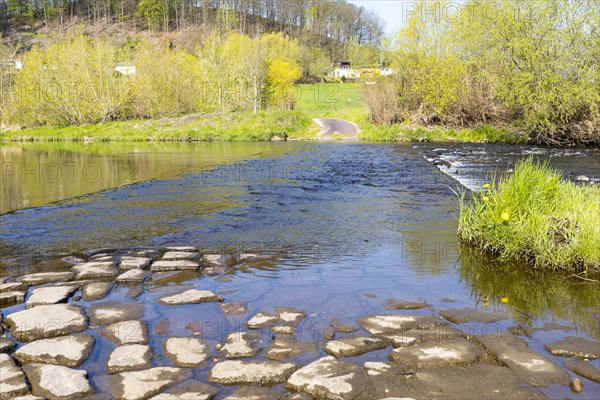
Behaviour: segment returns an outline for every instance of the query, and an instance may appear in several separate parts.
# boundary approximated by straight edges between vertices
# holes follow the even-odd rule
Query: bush
[[[560,173],[529,158],[517,164],[512,175],[493,181],[478,193],[474,193],[470,202],[466,201],[464,192],[461,198],[458,235],[460,239],[476,247],[497,255],[502,259],[513,259],[526,261],[535,267],[547,267],[555,269],[600,269],[600,188],[592,186],[580,186],[562,179]]]
[[[375,124],[382,125],[390,125],[402,120],[398,103],[399,97],[396,87],[395,79],[389,78],[380,81],[373,85],[365,85],[363,92],[365,102],[368,108],[370,121]]]

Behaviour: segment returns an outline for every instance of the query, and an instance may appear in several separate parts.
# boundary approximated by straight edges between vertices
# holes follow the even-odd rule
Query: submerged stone
[[[56,286],[42,287],[34,289],[27,300],[25,307],[29,308],[41,305],[46,305],[66,302],[67,300],[79,287],[78,285],[65,285],[63,286]]]
[[[264,354],[264,357],[268,359],[281,360],[297,356],[304,353],[310,352],[315,353],[318,351],[316,343],[310,342],[299,342],[295,340],[288,340],[280,338],[275,338]]]
[[[3,373],[0,373],[0,397],[2,399],[25,394],[29,392],[27,384],[25,380],[25,376],[20,368],[15,363],[11,357],[7,354],[2,353],[0,356],[0,369]]]
[[[109,374],[128,371],[147,369],[151,367],[152,352],[150,346],[139,344],[130,344],[117,347],[109,354],[107,365],[107,370]]]
[[[75,399],[87,396],[93,394],[94,390],[87,380],[87,371],[72,369],[64,366],[44,364],[27,364],[23,368],[32,387],[32,394],[51,399]]]
[[[484,355],[483,350],[477,345],[463,338],[459,338],[455,340],[444,342],[428,342],[408,347],[398,348],[392,351],[389,355],[390,360],[412,368],[431,368],[452,365],[467,365],[475,362]]]
[[[545,345],[546,350],[554,355],[566,357],[573,357],[593,359],[600,358],[600,342],[572,336],[566,336],[564,339]]]
[[[260,352],[261,348],[258,344],[258,339],[260,339],[260,334],[249,332],[236,332],[229,334],[226,340],[226,344],[220,349],[222,355],[226,358],[232,359],[253,357]]]
[[[261,311],[252,317],[246,324],[250,329],[258,329],[267,328],[276,325],[279,321],[278,316],[271,314],[267,312]]]
[[[420,343],[434,341],[453,341],[459,338],[467,338],[466,334],[458,329],[448,326],[441,326],[430,329],[421,329],[404,331],[392,334],[381,335],[381,337],[389,341],[393,347],[404,347]]]
[[[459,324],[470,322],[489,323],[495,322],[499,320],[505,319],[504,317],[479,310],[467,308],[468,309],[461,309],[452,308],[440,311],[440,315],[445,319],[451,322]]]
[[[357,322],[368,332],[373,335],[391,334],[408,330],[421,329],[431,329],[440,326],[447,325],[447,323],[440,318],[433,316],[398,315],[397,315],[372,315],[359,319]]]
[[[145,307],[143,302],[132,302],[128,303],[115,301],[111,301],[112,302],[96,303],[89,307],[88,312],[89,318],[94,324],[101,325],[108,325],[116,322],[139,319],[143,317],[145,312]]]
[[[414,309],[420,309],[429,307],[430,305],[424,302],[416,301],[411,301],[391,299],[387,299],[383,305],[385,310],[391,310]]]
[[[194,271],[199,269],[199,265],[197,262],[189,260],[161,260],[153,263],[150,268],[153,272],[171,271],[188,270],[194,270]]]
[[[372,351],[386,348],[388,344],[386,341],[376,338],[361,336],[357,336],[353,337],[347,337],[336,340],[333,340],[326,343],[324,348],[326,352],[337,357],[351,357],[360,355]]]
[[[273,385],[283,383],[299,366],[295,363],[285,363],[277,361],[269,361],[255,360],[249,361],[229,360],[215,364],[209,372],[208,381],[227,385],[248,384]]]
[[[148,344],[148,333],[146,321],[131,320],[133,321],[124,321],[113,324],[110,325],[101,329],[101,333],[113,342],[119,345],[132,344]]]
[[[228,303],[224,303],[219,305],[219,307],[223,313],[228,316],[235,315],[242,315],[248,313],[248,307],[247,303],[243,302],[232,302]]]
[[[164,343],[164,348],[166,356],[173,361],[174,365],[185,367],[197,367],[199,366],[209,359],[210,356],[208,347],[201,339],[181,337],[173,337],[165,339]]]
[[[327,356],[319,359],[305,366],[293,373],[287,381],[285,386],[291,390],[305,392],[316,398],[347,400],[365,398],[369,398],[371,389],[367,379],[367,374],[361,366],[353,363],[339,361],[331,356]]]
[[[154,300],[160,304],[167,305],[175,305],[196,304],[210,302],[222,302],[224,299],[220,296],[210,291],[204,290],[192,289],[186,291],[163,295]]]
[[[280,321],[284,324],[291,324],[295,325],[305,318],[306,314],[304,311],[301,311],[291,307],[275,307],[275,313]]]
[[[109,391],[115,398],[126,400],[130,400],[147,399],[155,395],[159,394],[162,390],[179,382],[189,379],[191,374],[188,369],[168,367],[156,367],[144,370],[122,372],[111,376],[111,383]]]
[[[63,281],[68,281],[74,279],[74,274],[71,272],[50,272],[46,273],[39,273],[29,274],[24,276],[20,278],[20,281],[32,286]]]
[[[115,262],[97,262],[95,261],[77,265],[72,267],[72,271],[75,275],[76,280],[77,279],[110,278],[114,277],[118,275],[118,271],[114,263]]]
[[[36,307],[11,314],[7,316],[6,321],[12,332],[13,337],[20,341],[30,341],[38,339],[60,336],[83,331],[88,325],[86,316],[81,307],[75,305],[65,304],[59,304],[55,305],[45,305]]]
[[[69,367],[79,367],[90,355],[94,346],[95,340],[91,335],[71,335],[67,336],[57,337],[50,340],[46,339],[38,340],[30,343],[20,348],[15,352],[14,356],[21,364],[32,363],[41,363],[46,364],[61,365]]]
[[[14,349],[16,347],[16,343],[10,339],[4,337],[0,337],[0,353],[11,353]]]
[[[208,384],[196,380],[190,379],[167,388],[162,393],[150,398],[153,400],[210,400],[218,394],[218,389]]]
[[[207,254],[202,257],[203,263],[214,267],[226,267],[235,263],[235,259],[231,255],[215,254]]]
[[[587,361],[581,360],[569,360],[564,362],[564,366],[577,374],[581,376],[597,383],[600,383],[600,369],[593,364]]]
[[[475,337],[498,361],[511,369],[528,383],[534,386],[545,386],[549,384],[569,384],[569,376],[562,368],[542,355],[528,348],[527,344],[522,339],[510,334],[504,333],[497,335],[481,335]]]
[[[84,301],[100,300],[104,298],[109,294],[112,288],[115,285],[111,282],[91,282],[93,283],[85,284],[82,288],[82,296]]]
[[[244,386],[237,390],[233,393],[225,398],[225,400],[281,400],[285,399],[283,393],[272,389],[267,387],[257,386]]]

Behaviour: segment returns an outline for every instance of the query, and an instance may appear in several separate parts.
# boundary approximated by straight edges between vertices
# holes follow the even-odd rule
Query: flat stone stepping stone
[[[168,251],[174,251],[193,252],[198,252],[198,248],[191,246],[169,246],[165,248]]]
[[[172,284],[180,284],[187,281],[194,281],[198,280],[201,276],[200,270],[183,270],[181,271],[172,271],[154,272],[151,278],[153,282],[161,285]]]
[[[177,337],[166,338],[164,345],[165,354],[175,365],[185,367],[198,367],[208,360],[210,356],[208,347],[202,340],[197,338]]]
[[[11,314],[6,317],[6,322],[10,328],[13,337],[21,342],[66,335],[69,334],[83,331],[88,328],[87,318],[81,307],[69,304],[57,304],[40,306],[28,309]]]
[[[26,292],[11,291],[13,292],[8,292],[0,293],[0,307],[5,307],[23,303],[25,299]]]
[[[147,257],[139,257],[125,256],[121,258],[119,264],[119,271],[127,271],[137,269],[147,269],[150,264],[153,260],[153,258]]]
[[[96,261],[77,265],[72,267],[72,271],[75,275],[75,278],[83,280],[84,279],[103,278],[110,278],[114,277],[118,275],[118,270],[114,263],[115,262],[94,262]]]
[[[138,250],[129,251],[126,256],[138,258],[142,257],[147,258],[153,258],[157,257],[161,254],[160,251],[153,249],[142,249]]]
[[[71,272],[50,272],[46,273],[39,273],[29,274],[24,276],[20,278],[20,281],[26,283],[31,286],[39,285],[63,281],[68,281],[74,279],[74,274]]]
[[[50,340],[46,339],[31,342],[20,348],[14,353],[14,357],[22,364],[33,363],[37,363],[59,365],[70,367],[79,367],[91,354],[95,341],[94,337],[90,335],[71,335],[67,336],[57,337]]]
[[[246,324],[248,328],[253,329],[261,329],[271,327],[278,324],[280,320],[278,316],[271,314],[267,312],[261,311],[252,317]]]
[[[569,384],[569,375],[561,367],[542,355],[528,348],[526,342],[516,336],[506,333],[495,335],[483,335],[475,336],[475,339],[485,347],[498,361],[511,369],[525,381],[534,386],[545,386],[549,384]]]
[[[297,324],[306,317],[306,313],[291,307],[275,307],[275,313],[281,322],[282,323],[287,325],[291,324],[295,325]]]
[[[153,400],[188,400],[192,399],[197,400],[210,400],[218,394],[218,389],[208,384],[195,380],[191,379],[186,381],[179,383],[164,390],[163,393],[157,395],[151,398]]]
[[[15,396],[27,394],[29,391],[23,372],[15,363],[13,359],[7,354],[2,353],[0,356],[0,399],[9,398]]]
[[[118,373],[111,376],[109,392],[117,399],[130,400],[147,399],[160,393],[163,389],[190,378],[191,374],[190,369],[167,367],[157,367],[138,371],[130,371]]]
[[[264,357],[268,359],[281,360],[297,356],[307,352],[316,353],[318,350],[316,343],[310,342],[301,342],[279,338],[275,338],[264,354]]]
[[[351,357],[360,355],[372,351],[386,348],[388,346],[387,342],[381,339],[363,336],[356,336],[354,337],[347,337],[330,341],[325,344],[324,350],[328,353],[337,357]]]
[[[8,283],[4,283],[0,284],[0,293],[10,292],[14,292],[16,291],[20,292],[27,291],[29,287],[28,283],[22,282],[12,282]]]
[[[48,305],[66,302],[73,293],[78,290],[79,286],[77,285],[65,285],[63,286],[56,286],[42,287],[34,289],[27,300],[25,306],[26,308],[30,308],[41,305]]]
[[[211,382],[228,385],[251,384],[258,384],[268,386],[283,383],[294,371],[298,369],[299,365],[295,363],[287,363],[269,360],[265,361],[259,360],[244,361],[236,360],[227,360],[214,365],[209,372],[208,380]]]
[[[286,388],[291,390],[305,392],[316,398],[348,400],[352,400],[362,398],[370,398],[371,389],[367,377],[365,370],[360,366],[356,364],[347,362],[339,361],[334,356],[328,356],[319,359],[303,367],[292,374],[285,384]]]
[[[83,286],[81,291],[83,300],[86,301],[100,300],[105,298],[110,292],[114,286],[113,282],[92,282]]]
[[[259,353],[262,348],[259,345],[258,341],[262,335],[251,332],[235,332],[228,335],[225,345],[220,350],[221,354],[226,358],[231,359],[253,357]]]
[[[52,399],[76,399],[90,395],[95,392],[91,385],[89,384],[86,371],[72,369],[64,366],[45,364],[26,364],[23,369],[32,387],[32,393],[37,396]]]
[[[547,344],[544,346],[551,354],[564,357],[573,357],[593,359],[600,358],[600,342],[572,336],[568,336],[563,339],[552,343]]]
[[[393,334],[381,335],[381,337],[389,341],[393,347],[404,347],[420,343],[434,341],[452,341],[459,337],[466,338],[466,334],[460,330],[449,326],[443,326],[432,329],[418,330],[413,330],[405,331]]]
[[[169,271],[192,270],[199,270],[199,263],[189,260],[161,260],[153,263],[150,268],[153,272]]]
[[[148,344],[148,334],[147,323],[144,321],[132,320],[130,321],[124,321],[115,323],[101,329],[101,333],[113,342],[119,345],[132,344]]]
[[[445,321],[440,318],[433,316],[396,315],[372,315],[361,318],[357,321],[360,326],[368,332],[373,335],[391,334],[408,330],[421,329],[431,329],[440,326],[448,325]]]
[[[475,309],[470,308],[462,309],[450,308],[448,309],[439,311],[440,315],[445,319],[451,322],[459,324],[470,322],[489,323],[495,322],[499,320],[505,319],[505,317]]]
[[[600,383],[600,369],[593,364],[587,361],[581,360],[569,360],[564,362],[564,366],[577,374],[590,380],[595,382]]]
[[[111,374],[127,371],[141,370],[151,368],[152,351],[149,345],[135,344],[130,344],[128,345],[119,346],[112,351],[108,357],[107,368],[108,373]]]
[[[408,347],[398,348],[392,351],[389,355],[390,360],[415,369],[448,366],[467,365],[475,362],[482,357],[484,353],[480,346],[462,338],[459,338],[453,341],[443,342],[428,342]]]
[[[143,317],[145,312],[145,307],[143,302],[131,302],[129,303],[114,301],[112,302],[96,303],[89,307],[87,311],[89,317],[92,322],[97,325],[106,325],[122,321],[133,320],[139,319]]]
[[[192,289],[186,291],[163,295],[155,299],[157,303],[165,305],[177,305],[196,304],[210,302],[221,302],[225,300],[222,297],[210,291],[204,290]]]
[[[174,260],[193,260],[199,257],[199,253],[195,252],[181,251],[169,251],[165,253],[161,259],[161,261]]]
[[[0,337],[0,353],[11,353],[14,349],[16,347],[16,343],[10,339],[8,338]]]
[[[391,299],[387,299],[383,305],[385,310],[391,310],[414,309],[419,309],[426,308],[430,306],[428,303],[417,301],[411,301]]]
[[[223,313],[228,316],[243,315],[249,312],[247,303],[243,302],[231,302],[229,303],[224,303],[219,305],[219,307]]]
[[[146,278],[153,274],[149,271],[147,271],[140,269],[132,269],[120,275],[116,278],[116,282],[123,283],[143,283]]]

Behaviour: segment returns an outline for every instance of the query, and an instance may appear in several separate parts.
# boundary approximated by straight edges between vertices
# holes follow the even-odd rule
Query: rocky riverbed
[[[351,319],[336,314],[310,313],[302,296],[282,297],[282,305],[256,311],[251,302],[235,301],[235,290],[210,291],[206,284],[208,279],[227,284],[238,269],[264,268],[266,259],[259,254],[203,254],[193,246],[126,251],[94,251],[65,258],[61,270],[0,278],[0,335],[0,398],[36,399],[114,398],[125,399],[411,399],[526,399],[547,397],[544,388],[557,387],[594,398],[599,389],[600,342],[572,334],[564,335],[565,326],[548,324],[543,330],[562,333],[554,340],[533,347],[532,332],[516,325],[504,330],[496,322],[507,317],[476,309],[448,307],[441,310],[417,299],[392,298],[381,300],[379,311]],[[377,294],[365,293],[367,297],[377,298]]]

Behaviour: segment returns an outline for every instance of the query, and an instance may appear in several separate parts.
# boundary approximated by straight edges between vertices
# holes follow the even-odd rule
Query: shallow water
[[[239,268],[225,278],[207,277],[181,282],[225,294],[227,301],[248,301],[251,313],[290,305],[308,312],[306,332],[327,324],[332,316],[351,322],[364,315],[384,312],[382,304],[388,298],[425,301],[435,309],[472,307],[506,316],[493,327],[502,330],[516,324],[539,328],[549,321],[569,326],[571,331],[536,331],[529,346],[561,364],[564,359],[547,354],[542,345],[568,335],[600,339],[599,317],[600,305],[596,286],[577,278],[528,272],[524,266],[499,263],[459,248],[456,237],[458,202],[453,190],[461,184],[475,188],[492,172],[502,173],[521,158],[533,153],[573,177],[584,173],[594,180],[600,177],[600,150],[549,150],[523,146],[477,145],[397,145],[354,143],[293,143],[126,144],[122,145],[43,144],[2,145],[3,176],[1,210],[8,213],[0,216],[0,276],[15,276],[34,271],[68,269],[59,257],[99,248],[128,249],[188,244],[211,252],[250,252],[265,255],[268,259]],[[184,335],[187,322],[209,321],[220,327],[211,339],[217,344],[232,323],[213,305],[204,306],[202,315],[194,315],[194,306],[185,306],[175,312],[150,301],[157,295],[146,292],[137,299],[148,303],[146,317],[151,326],[168,316],[172,335]],[[101,339],[92,358],[83,365],[93,377],[104,368],[109,344]],[[593,397],[600,386],[584,379],[587,391],[577,396],[561,386],[544,389],[553,396]],[[117,287],[108,299],[124,299],[127,287]],[[386,359],[387,351],[368,353],[369,359]],[[92,167],[100,171],[103,179],[91,180]],[[63,167],[60,179],[50,173],[57,165]],[[64,165],[78,164],[71,176]],[[206,370],[198,370],[197,377],[206,378]],[[481,326],[462,326],[466,329],[486,329]],[[9,308],[6,312],[21,309],[22,305]],[[427,309],[411,313],[430,314]],[[125,169],[124,176],[113,173]],[[160,348],[156,338],[153,347]]]

